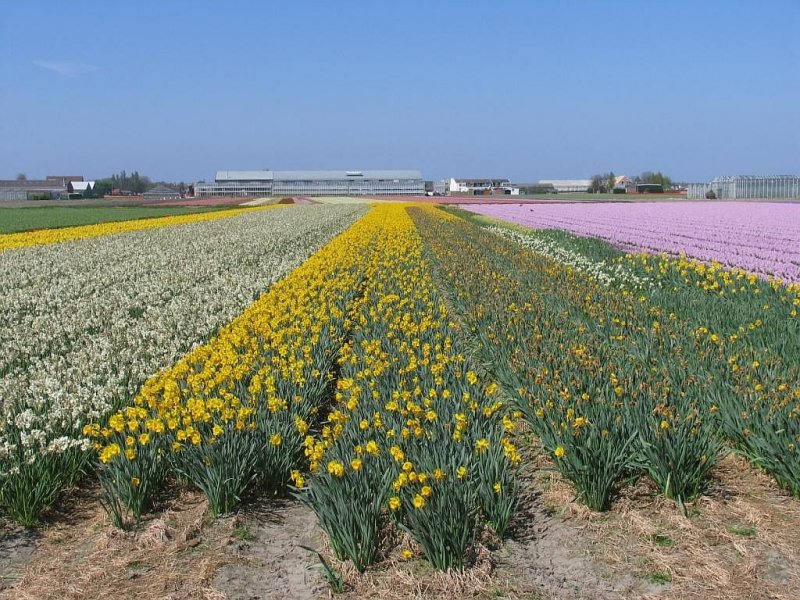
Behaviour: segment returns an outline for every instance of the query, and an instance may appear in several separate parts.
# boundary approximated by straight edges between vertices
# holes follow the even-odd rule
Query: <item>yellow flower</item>
[[[558,446],[554,451],[554,453],[555,457],[560,459],[564,457],[566,453],[564,448],[560,446]]]
[[[142,445],[146,445],[150,440],[150,435],[147,433],[143,433],[139,435],[139,443]]]
[[[298,416],[299,417],[295,417],[295,425],[297,430],[300,435],[304,435],[309,431],[309,427],[305,420]]]
[[[380,451],[378,444],[373,440],[369,440],[366,444],[366,451],[370,454],[374,455],[378,455]]]
[[[402,462],[405,458],[405,454],[399,446],[393,445],[390,449],[390,454],[394,460],[398,462]]]
[[[282,443],[282,436],[276,433],[271,436],[269,441],[272,446],[280,446]]]
[[[413,506],[418,509],[420,509],[424,507],[426,503],[425,499],[422,495],[418,494],[414,496],[413,502]]]
[[[405,549],[401,551],[401,556],[404,560],[408,560],[412,558],[413,556],[413,551],[409,549]]]
[[[109,422],[109,427],[120,434],[125,428],[125,424],[124,417],[119,414],[115,414],[110,417]]]
[[[344,466],[341,462],[335,461],[330,461],[327,465],[327,469],[328,473],[337,477],[342,477],[345,472]]]
[[[138,487],[139,486],[141,482],[140,478],[136,477],[132,477],[131,479],[131,483],[134,487]]]
[[[304,487],[305,482],[304,478],[302,474],[299,470],[292,470],[290,478],[294,483],[296,487],[300,488]]]
[[[495,482],[493,486],[493,490],[496,494],[500,494],[502,490],[502,486],[499,482]]]
[[[121,451],[120,447],[117,443],[112,443],[104,448],[100,453],[100,460],[105,464],[110,463],[113,459],[115,457],[119,455]]]
[[[362,460],[359,458],[355,458],[350,462],[351,467],[354,471],[358,471],[361,469],[362,465]]]
[[[389,506],[392,511],[396,511],[400,508],[402,503],[401,502],[400,498],[396,496],[392,496],[389,500]]]
[[[478,453],[482,452],[489,449],[490,445],[489,441],[485,438],[480,438],[482,439],[477,440],[475,444],[475,448]]]
[[[444,480],[446,476],[443,470],[439,468],[435,468],[433,472],[433,476],[435,480],[439,481]]]
[[[420,491],[420,495],[421,495],[425,498],[429,497],[432,493],[432,487],[426,485],[422,487]]]
[[[458,479],[462,480],[466,477],[468,473],[468,469],[464,466],[461,466],[457,468],[456,472]]]

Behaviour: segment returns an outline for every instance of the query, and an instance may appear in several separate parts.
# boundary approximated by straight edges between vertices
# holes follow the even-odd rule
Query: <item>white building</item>
[[[504,178],[451,178],[449,184],[449,193],[466,193],[468,194],[501,188],[511,187],[508,179]]]
[[[72,181],[68,183],[68,193],[71,195],[82,195],[86,193],[91,193],[94,187],[95,183],[94,181]]]

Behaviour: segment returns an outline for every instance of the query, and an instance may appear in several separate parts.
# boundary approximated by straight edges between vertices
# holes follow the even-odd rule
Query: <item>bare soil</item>
[[[325,582],[311,567],[318,560],[302,547],[321,548],[323,543],[323,532],[319,529],[314,513],[297,502],[280,501],[272,503],[266,503],[247,509],[236,519],[232,535],[237,541],[226,546],[227,563],[218,570],[213,580],[213,586],[231,600],[269,599],[282,600],[310,600],[327,596]]]
[[[396,535],[382,544],[382,560],[362,576],[349,564],[335,560],[312,512],[295,501],[264,501],[245,507],[235,516],[212,520],[201,494],[183,491],[132,532],[114,530],[99,504],[96,490],[75,491],[38,532],[6,526],[0,532],[0,598],[27,599],[75,598],[260,599],[302,600],[333,597],[318,568],[318,558],[300,546],[318,549],[345,582],[344,599],[460,598],[555,599],[765,599],[786,600],[800,598],[800,502],[776,487],[773,481],[734,456],[725,458],[715,470],[712,489],[682,513],[674,503],[660,497],[647,480],[624,492],[608,513],[593,513],[574,501],[574,490],[548,467],[548,458],[533,454],[521,476],[522,499],[507,540],[501,543],[487,534],[477,544],[473,566],[462,573],[433,572],[411,539]],[[400,551],[411,550],[414,556],[405,560]]]

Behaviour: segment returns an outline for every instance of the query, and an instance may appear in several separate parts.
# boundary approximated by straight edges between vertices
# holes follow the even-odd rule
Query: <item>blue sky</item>
[[[608,169],[624,175],[659,169],[681,181],[702,181],[721,174],[800,173],[800,1],[634,1],[337,2],[21,1],[0,2],[0,178],[67,173],[101,177],[123,169],[170,181],[212,179],[215,169],[419,168],[428,180],[454,176],[504,176],[516,181],[586,177]]]

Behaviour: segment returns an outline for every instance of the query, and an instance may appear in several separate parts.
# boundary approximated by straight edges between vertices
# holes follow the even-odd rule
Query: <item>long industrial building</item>
[[[18,201],[52,199],[67,198],[72,191],[71,186],[72,182],[83,182],[83,176],[70,176],[52,175],[43,180],[30,180],[22,177],[14,180],[0,180],[0,200]]]
[[[688,185],[687,192],[687,199],[702,199],[710,197],[718,199],[796,199],[800,198],[800,177],[789,175],[781,176],[728,176],[716,177],[708,183],[693,183]]]
[[[551,186],[557,192],[585,192],[590,188],[592,183],[590,179],[553,180],[547,179],[543,179],[538,182],[540,186]]]
[[[318,196],[327,195],[342,196],[357,195],[423,195],[425,190],[421,172],[417,170],[389,170],[355,171],[332,170],[320,171],[313,170],[297,171],[250,170],[252,171],[217,171],[214,183],[197,182],[194,187],[194,193],[196,197],[302,195]]]

